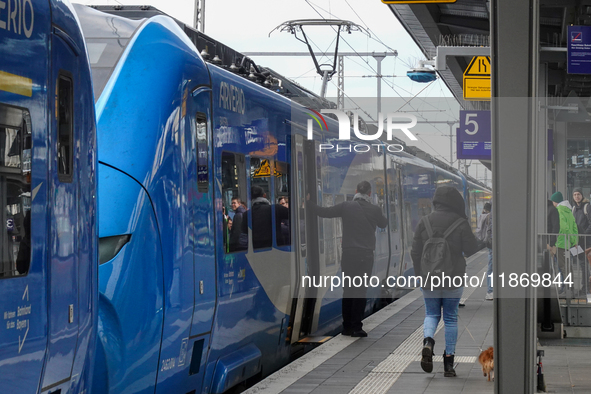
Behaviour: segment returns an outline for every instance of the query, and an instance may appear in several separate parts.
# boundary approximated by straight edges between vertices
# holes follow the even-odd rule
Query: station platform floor
[[[466,305],[460,308],[458,323],[458,339],[455,358],[457,377],[447,378],[443,376],[444,329],[441,321],[436,334],[434,368],[432,373],[425,373],[420,366],[420,356],[423,334],[424,304],[420,290],[416,289],[364,320],[364,328],[368,333],[368,338],[355,338],[338,335],[247,390],[247,394],[306,394],[369,393],[374,394],[397,393],[468,393],[475,394],[494,393],[494,382],[490,382],[484,377],[477,359],[480,351],[493,345],[493,302],[484,300],[486,288],[465,288],[462,301]],[[545,342],[543,363],[547,392],[564,393],[591,393],[591,358],[587,341],[571,342],[563,340]],[[488,254],[485,249],[468,259],[467,274],[483,276],[488,262]]]

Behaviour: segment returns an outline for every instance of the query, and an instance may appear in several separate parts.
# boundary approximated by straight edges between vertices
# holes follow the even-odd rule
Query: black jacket
[[[283,234],[281,230],[281,221],[289,220],[289,209],[279,205],[271,204],[266,200],[253,200],[251,209],[243,213],[242,220],[241,229],[243,233],[248,233],[248,216],[252,214],[252,238],[253,248],[269,248],[273,246],[272,241],[273,237],[272,233],[273,229],[272,224],[272,211],[274,208],[276,223],[275,229],[277,245],[286,245],[290,242],[283,239]]]
[[[427,216],[434,233],[439,233],[441,236],[459,217],[466,218],[464,201],[458,191],[453,188],[446,186],[442,186],[437,189],[433,200],[435,211]],[[467,220],[460,225],[449,235],[447,239],[454,268],[451,275],[456,276],[463,276],[466,269],[466,262],[464,256],[468,257],[478,251],[478,243]],[[424,223],[420,221],[415,230],[411,253],[415,275],[423,275],[420,268],[424,243],[429,239]]]
[[[388,223],[387,218],[382,215],[381,209],[377,206],[369,202],[362,199],[355,199],[357,200],[343,202],[331,207],[320,207],[309,200],[307,206],[316,214],[321,217],[330,218],[341,217],[343,230],[342,245],[342,250],[353,249],[357,249],[374,250],[376,241],[375,233],[376,227],[385,228]]]
[[[560,220],[558,210],[554,206],[551,200],[548,200],[547,205],[548,210],[547,211],[547,232],[551,234],[558,234],[560,231]],[[550,235],[547,243],[551,246],[555,246],[557,235]]]
[[[230,232],[229,247],[230,252],[242,250],[246,250],[248,247],[248,233],[243,231],[243,220],[244,214],[246,210],[243,206],[239,206],[236,210],[233,220],[233,224],[232,228]]]
[[[577,225],[578,230],[578,234],[591,234],[591,206],[589,206],[589,201],[584,200],[578,205],[574,202],[572,211]],[[585,214],[585,206],[587,206],[587,214]]]

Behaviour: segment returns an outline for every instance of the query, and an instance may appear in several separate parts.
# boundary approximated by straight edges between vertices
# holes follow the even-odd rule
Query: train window
[[[72,182],[73,176],[73,132],[74,128],[73,113],[73,85],[72,78],[64,73],[60,73],[58,77],[57,96],[57,117],[58,139],[57,143],[58,179],[62,182],[68,183]]]
[[[320,227],[320,243],[324,245],[323,249],[325,254],[325,264],[328,266],[336,263],[336,256],[335,247],[336,243],[335,238],[335,222],[342,221],[340,218],[336,220],[332,219],[319,219]],[[322,205],[329,207],[334,206],[334,199],[332,194],[323,193]]]
[[[336,261],[341,261],[342,238],[342,220],[334,220],[335,228],[336,251]],[[341,194],[335,196],[335,206],[345,201],[345,196]]]
[[[209,154],[207,124],[207,115],[201,112],[197,112],[195,119],[195,131],[197,146],[197,175],[198,191],[202,193],[208,192],[209,178],[208,161],[209,163]]]
[[[297,205],[295,205],[299,210],[299,222],[298,224],[300,239],[299,238],[301,257],[306,257],[306,249],[305,247],[306,243],[305,214],[305,210],[304,206],[305,202],[305,198],[303,194],[304,188],[304,173],[303,156],[302,152],[298,152],[297,157],[297,175],[298,189],[297,187],[298,198]],[[293,202],[291,206],[294,206]]]
[[[390,215],[390,232],[398,232],[398,213],[397,209],[399,201],[398,200],[398,193],[399,193],[396,181],[391,179],[388,186],[390,197],[389,195]]]
[[[277,201],[276,212],[276,242],[278,246],[284,246],[291,245],[290,216],[290,203],[291,199],[290,192],[290,164],[276,161],[275,164],[274,178],[275,188],[275,196]]]
[[[409,249],[412,248],[412,244],[414,235],[414,230],[412,220],[412,208],[410,202],[405,202],[404,205],[404,210],[406,218],[405,217],[406,226],[404,230],[404,234],[406,239],[406,245]]]
[[[31,254],[31,147],[31,123],[28,111],[6,106],[0,104],[0,198],[3,206],[0,211],[1,221],[5,226],[0,236],[0,277],[4,278],[25,275],[29,270]]]
[[[273,197],[270,192],[270,178],[273,170],[269,159],[253,157],[250,160],[251,203],[252,223],[253,245],[253,249],[268,248],[272,247],[272,208],[271,203]]]
[[[245,159],[243,155],[227,152],[222,152],[222,202],[225,213],[224,218],[224,230],[223,239],[225,252],[229,253],[248,250],[248,234],[247,225],[243,227],[246,209],[246,183],[245,185],[246,172],[244,167],[245,163]]]

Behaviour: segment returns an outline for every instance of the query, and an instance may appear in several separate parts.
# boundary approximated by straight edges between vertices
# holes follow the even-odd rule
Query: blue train
[[[0,387],[19,392],[77,393],[222,393],[272,373],[301,352],[308,337],[334,334],[340,330],[340,289],[302,285],[302,276],[339,274],[341,222],[309,216],[303,203],[308,192],[318,204],[329,205],[352,199],[357,182],[368,179],[373,187],[372,198],[388,217],[390,225],[377,233],[375,273],[382,283],[387,277],[413,274],[409,253],[414,226],[430,210],[433,193],[438,184],[454,185],[466,198],[468,214],[474,219],[491,192],[454,170],[433,164],[405,152],[389,153],[382,144],[363,153],[320,150],[320,144],[334,142],[338,123],[327,117],[328,130],[314,129],[314,140],[306,138],[309,111],[264,86],[265,81],[273,85],[272,75],[247,68],[245,76],[205,61],[185,31],[174,20],[161,15],[135,20],[75,4],[73,9],[63,2],[21,0],[22,27],[0,31],[2,55],[11,61],[0,64],[0,131],[5,132],[0,179],[8,229],[2,239],[1,284],[3,324],[0,328]],[[274,209],[264,227],[251,213],[240,248],[232,245],[228,227],[230,208],[237,197],[250,209],[252,189],[261,190],[274,207],[284,197],[290,203],[287,220]],[[370,289],[366,311],[368,315],[407,288]],[[30,264],[21,269],[22,254],[30,253]]]
[[[90,68],[85,43],[74,10],[65,2],[20,0],[2,2],[0,9],[0,142],[0,215],[5,226],[0,236],[0,391],[4,393],[67,392],[83,393],[90,391],[97,327],[97,203],[96,194],[97,170],[95,116]]]

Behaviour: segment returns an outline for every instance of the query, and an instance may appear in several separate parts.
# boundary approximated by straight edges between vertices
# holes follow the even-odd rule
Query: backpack
[[[589,204],[588,202],[584,204],[584,213],[587,218],[588,216],[588,208]],[[577,207],[573,206],[572,209],[573,216],[575,213],[575,208]]]
[[[435,276],[440,277],[443,281],[443,274],[450,276],[453,269],[453,264],[447,238],[455,229],[466,220],[463,218],[459,218],[444,232],[443,237],[435,237],[431,225],[427,216],[423,216],[422,220],[425,226],[429,239],[424,243],[421,259],[421,274],[425,282],[428,276],[432,277]],[[424,283],[424,286],[429,286],[431,283]]]

